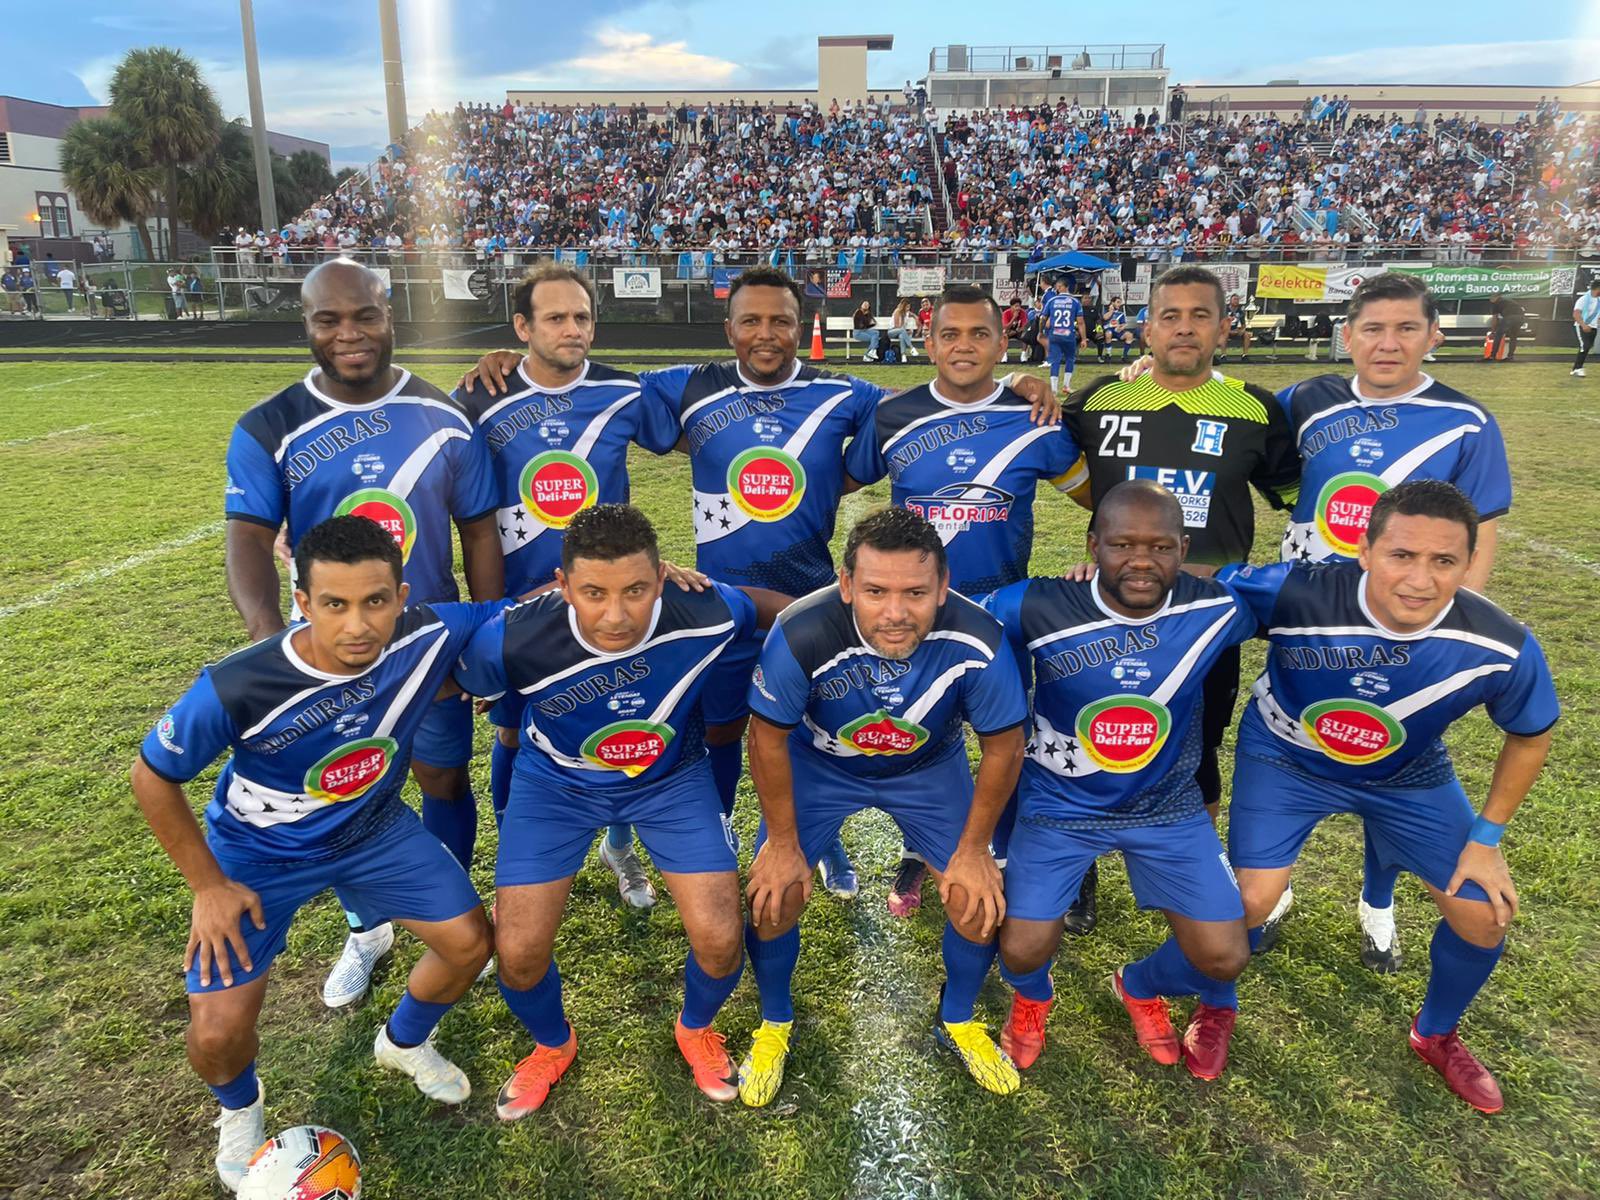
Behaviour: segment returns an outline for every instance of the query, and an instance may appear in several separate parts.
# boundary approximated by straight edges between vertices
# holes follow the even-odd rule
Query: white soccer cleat
[[[373,971],[381,959],[390,952],[394,943],[393,924],[386,922],[363,933],[350,933],[339,958],[325,982],[322,995],[323,1001],[329,1008],[341,1008],[357,1003],[367,994]]]
[[[1378,973],[1395,973],[1401,962],[1393,905],[1381,909],[1370,906],[1363,898],[1358,905],[1358,918],[1363,934],[1363,943],[1360,955],[1363,965]]]
[[[237,1191],[246,1172],[250,1159],[266,1140],[264,1129],[264,1091],[258,1083],[258,1092],[254,1103],[245,1108],[232,1110],[224,1108],[213,1124],[219,1131],[215,1164],[222,1186],[230,1192]]]
[[[1293,905],[1294,898],[1292,885],[1286,887],[1274,908],[1263,924],[1261,937],[1252,954],[1261,954],[1269,952],[1277,943],[1284,922]]]
[[[397,1047],[388,1037],[386,1023],[379,1029],[374,1046],[374,1058],[379,1065],[408,1075],[426,1097],[447,1104],[461,1104],[471,1095],[470,1082],[463,1071],[434,1048],[432,1036],[418,1046],[406,1048]]]
[[[634,909],[647,910],[653,907],[657,899],[655,890],[632,845],[620,851],[613,849],[608,838],[603,838],[599,854],[600,860],[616,876],[620,895],[625,904]]]
[[[1584,368],[1575,368],[1569,373],[1574,377],[1585,377],[1585,372]]]

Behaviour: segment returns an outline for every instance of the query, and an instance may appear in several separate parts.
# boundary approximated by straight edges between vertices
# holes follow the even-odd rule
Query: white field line
[[[146,410],[138,412],[122,414],[116,417],[51,431],[46,433],[15,438],[0,442],[0,448],[12,448],[71,435],[104,426],[154,415],[155,410]]]
[[[121,574],[218,534],[223,530],[224,521],[212,521],[166,541],[122,559],[68,578],[26,599],[7,606],[0,606],[0,619],[5,619],[48,604],[77,589]]]
[[[1536,552],[1556,559],[1566,564],[1600,579],[1600,563],[1559,545],[1526,535],[1510,529],[1501,529],[1499,535],[1503,539],[1516,542],[1526,546]]]
[[[937,999],[898,965],[908,953],[920,953],[906,924],[889,916],[880,895],[863,893],[851,906],[857,945],[851,978],[854,1021],[849,1059],[855,1066],[853,1074],[865,1083],[865,1093],[852,1109],[859,1149],[847,1195],[853,1200],[940,1200],[953,1194],[943,1177],[948,1159],[942,1118],[921,1103],[938,1087],[940,1072],[955,1071],[968,1084],[964,1068],[955,1057],[930,1058],[925,1049]],[[853,822],[851,842],[858,861],[877,862],[899,857],[899,838],[889,836],[894,827],[885,815],[871,810]]]
[[[107,373],[102,370],[55,381],[33,385],[20,389],[21,391],[32,392],[56,388],[100,377]]]

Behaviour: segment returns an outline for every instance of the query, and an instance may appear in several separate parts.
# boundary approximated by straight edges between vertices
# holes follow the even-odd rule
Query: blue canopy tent
[[[1101,271],[1118,269],[1118,264],[1081,251],[1069,251],[1026,264],[1025,275],[1043,271]]]

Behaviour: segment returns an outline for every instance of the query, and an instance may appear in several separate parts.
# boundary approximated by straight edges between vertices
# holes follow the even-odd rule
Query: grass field
[[[645,920],[618,911],[612,878],[592,861],[580,875],[558,948],[583,1055],[542,1113],[511,1127],[493,1119],[493,1093],[529,1042],[486,981],[444,1021],[440,1042],[477,1088],[464,1108],[443,1110],[370,1061],[374,1027],[398,999],[418,944],[405,938],[366,1005],[337,1015],[321,1007],[319,986],[344,933],[331,897],[306,909],[273,973],[260,1058],[270,1128],[311,1121],[340,1128],[363,1152],[368,1198],[535,1195],[557,1197],[1493,1196],[1538,1199],[1600,1195],[1600,1011],[1595,984],[1600,963],[1600,671],[1592,619],[1600,604],[1596,493],[1600,469],[1600,384],[1569,379],[1564,366],[1446,366],[1440,376],[1489,403],[1504,425],[1518,489],[1490,594],[1540,633],[1566,709],[1549,766],[1506,841],[1525,907],[1502,965],[1463,1026],[1469,1042],[1498,1073],[1509,1104],[1496,1119],[1469,1111],[1406,1049],[1405,1029],[1424,992],[1432,907],[1409,876],[1399,891],[1402,973],[1378,978],[1356,963],[1359,832],[1348,819],[1326,824],[1308,845],[1283,943],[1241,981],[1242,1015],[1228,1075],[1209,1086],[1143,1057],[1103,979],[1115,965],[1154,946],[1160,922],[1132,907],[1119,861],[1102,873],[1100,932],[1062,951],[1049,1049],[1014,1098],[990,1097],[934,1049],[930,1033],[942,919],[936,897],[909,923],[888,918],[882,901],[897,842],[889,822],[873,813],[846,828],[865,886],[853,906],[820,896],[805,919],[794,1050],[784,1091],[768,1110],[712,1105],[695,1092],[671,1041],[685,944],[668,901]],[[0,699],[6,730],[0,755],[0,1198],[214,1197],[212,1099],[183,1061],[185,1002],[178,968],[189,917],[188,891],[145,828],[126,786],[126,770],[146,729],[199,668],[242,642],[222,576],[222,450],[239,411],[299,376],[303,367],[261,364],[0,364]],[[639,458],[634,497],[659,519],[669,554],[691,560],[685,459]],[[1077,558],[1085,520],[1059,496],[1041,495],[1034,570],[1050,573]],[[1498,740],[1480,713],[1452,732],[1452,751],[1470,794],[1481,801]],[[745,980],[718,1022],[739,1054],[757,1017],[753,980]],[[1304,364],[1247,368],[1248,378],[1276,388],[1305,373]],[[1257,559],[1274,557],[1281,517],[1263,513]],[[486,816],[476,878],[487,895],[494,834]],[[997,1029],[1006,996],[992,978],[979,1010]],[[881,486],[847,500],[841,526],[885,496]],[[749,846],[757,808],[746,783],[738,820]],[[876,371],[883,381],[921,381],[916,367]],[[456,368],[428,365],[421,373],[446,385]],[[487,795],[487,753],[474,766],[479,795]],[[198,806],[208,794],[213,770],[190,790]]]

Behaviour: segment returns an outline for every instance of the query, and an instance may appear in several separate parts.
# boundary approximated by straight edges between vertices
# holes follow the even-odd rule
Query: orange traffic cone
[[[814,317],[813,329],[809,359],[813,362],[820,362],[825,361],[825,352],[821,316],[818,312]]]

